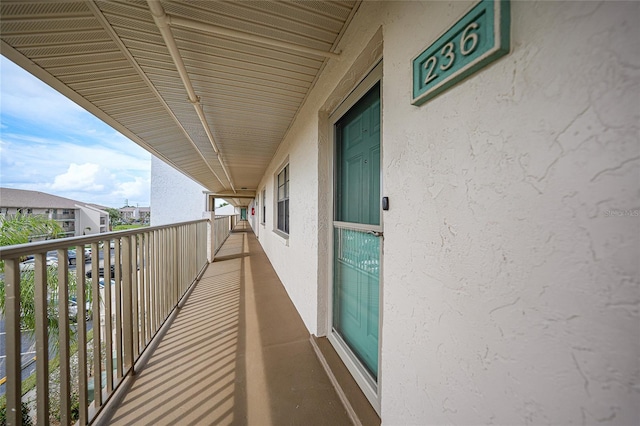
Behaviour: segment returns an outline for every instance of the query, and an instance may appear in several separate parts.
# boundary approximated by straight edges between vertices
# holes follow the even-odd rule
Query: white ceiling
[[[162,1],[148,0],[106,1],[1,1],[0,22],[1,53],[78,103],[139,144],[217,194],[253,196],[268,164],[359,5],[359,1]],[[169,48],[173,43],[176,48],[172,55]],[[167,26],[163,34],[159,28]]]

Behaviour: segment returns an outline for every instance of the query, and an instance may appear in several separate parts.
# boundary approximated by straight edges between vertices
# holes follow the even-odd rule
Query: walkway
[[[127,393],[108,423],[116,425],[194,425],[198,424],[279,425],[351,425],[346,412],[317,358],[309,341],[309,334],[247,222],[240,222],[209,267]]]

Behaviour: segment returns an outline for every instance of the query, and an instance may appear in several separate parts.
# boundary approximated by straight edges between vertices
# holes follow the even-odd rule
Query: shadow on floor
[[[246,222],[240,222],[218,253],[216,261],[210,265],[145,366],[141,370],[119,406],[107,422],[115,425],[208,424],[273,425],[347,425],[352,423],[313,351],[307,330],[265,255]]]

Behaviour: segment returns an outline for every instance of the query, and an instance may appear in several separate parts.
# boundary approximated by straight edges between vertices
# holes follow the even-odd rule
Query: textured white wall
[[[598,3],[512,2],[512,54],[420,108],[410,106],[407,61],[464,9],[464,5],[404,3],[389,9],[385,31],[385,76],[383,93],[384,187],[394,206],[385,216],[385,246],[383,354],[383,419],[390,424],[452,423],[543,424],[598,423],[639,424],[639,338],[640,334],[638,276],[640,217],[608,217],[608,211],[639,211],[640,153],[638,138],[640,123],[639,3]],[[425,25],[424,18],[430,16],[432,25]],[[406,34],[423,34],[417,40]]]
[[[151,191],[150,195],[151,215],[151,226],[155,226],[173,223],[202,219],[206,207],[205,202],[204,187],[179,172],[156,157],[152,156],[151,169]]]
[[[464,13],[470,2],[364,2],[339,46],[344,51],[342,61],[330,61],[273,161],[262,184],[267,190],[267,223],[259,238],[310,332],[318,331],[318,267],[318,231],[330,225],[317,219],[318,172],[318,111],[380,25],[384,33],[383,104],[383,194],[390,197],[392,209],[384,214],[383,308],[381,382],[383,424],[640,424],[640,298],[638,264],[640,257],[640,57],[639,2],[512,2],[512,53],[419,108],[410,104],[411,77],[410,60]],[[288,155],[291,167],[291,235],[288,242],[273,234],[273,174]]]
[[[299,312],[308,329],[315,334],[317,323],[316,313],[317,307],[316,289],[317,281],[317,188],[317,111],[315,118],[307,116],[308,120],[298,120],[290,130],[287,139],[279,149],[258,189],[259,195],[266,186],[267,206],[265,224],[252,224],[265,251],[268,255],[274,268]],[[289,159],[290,189],[290,234],[288,240],[273,232],[277,225],[274,199],[276,174]]]

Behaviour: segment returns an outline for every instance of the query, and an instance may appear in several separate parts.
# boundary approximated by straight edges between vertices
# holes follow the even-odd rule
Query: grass
[[[117,231],[133,229],[144,227],[148,226],[149,225],[133,224],[127,224],[123,225],[117,225],[113,226],[113,231]]]

